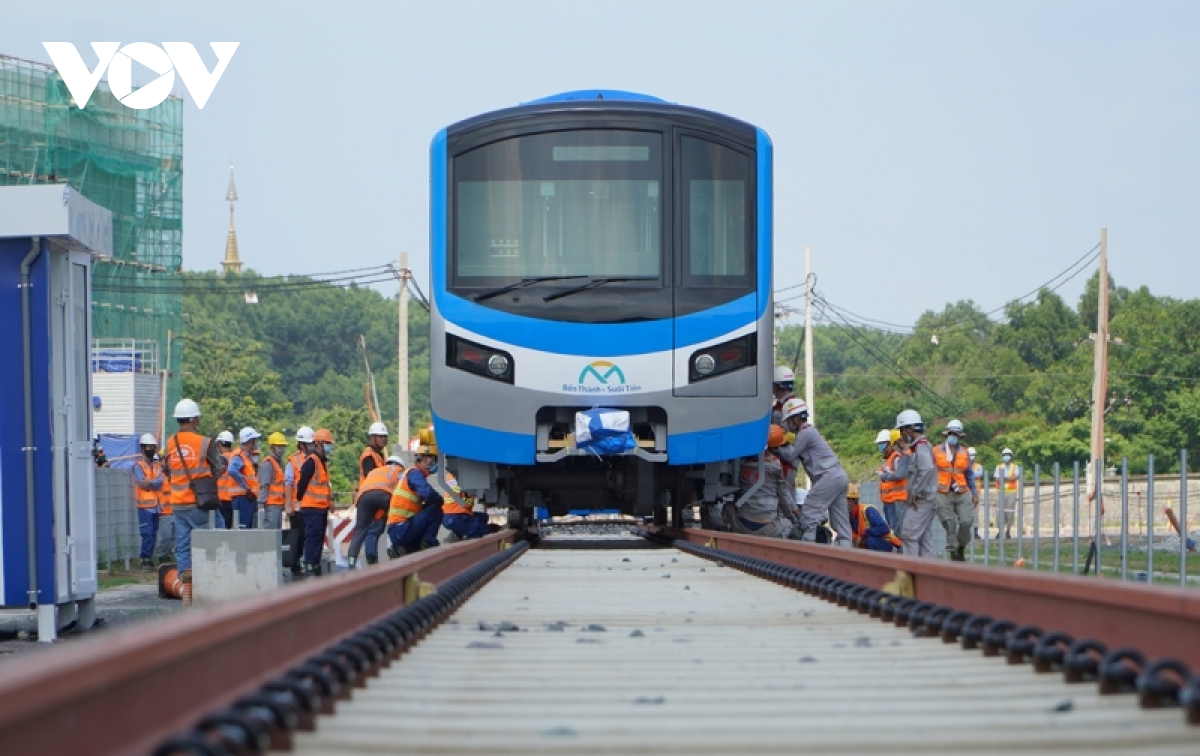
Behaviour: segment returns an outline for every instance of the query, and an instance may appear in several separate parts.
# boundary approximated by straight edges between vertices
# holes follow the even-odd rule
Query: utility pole
[[[407,252],[400,252],[400,287],[398,299],[399,305],[398,383],[398,429],[397,433],[402,449],[407,450],[410,433],[409,408],[409,359],[408,336],[408,292],[407,285],[411,274],[407,266],[408,258]]]
[[[805,285],[806,289],[805,312],[805,400],[808,406],[809,416],[809,422],[815,424],[814,399],[814,385],[815,377],[813,357],[813,320],[812,316],[813,298],[813,283],[811,271],[811,250],[806,244],[805,253]]]
[[[1094,352],[1094,369],[1092,394],[1091,449],[1091,467],[1097,467],[1097,461],[1103,462],[1105,451],[1105,431],[1104,418],[1107,401],[1109,293],[1107,264],[1107,229],[1103,228],[1101,232],[1098,275],[1098,305]],[[1103,469],[1092,469],[1090,488],[1096,499],[1096,505],[1100,506],[1100,493]]]
[[[815,424],[814,399],[815,376],[813,354],[813,319],[812,315],[813,299],[813,281],[811,269],[811,248],[806,244],[805,251],[805,351],[805,401],[808,407],[809,422]],[[804,479],[806,488],[811,488],[812,481],[805,469]]]

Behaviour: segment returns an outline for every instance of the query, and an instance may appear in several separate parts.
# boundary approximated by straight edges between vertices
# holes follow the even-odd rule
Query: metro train
[[[538,507],[554,515],[574,510],[612,510],[680,522],[684,508],[736,491],[736,460],[762,451],[768,432],[773,358],[772,258],[772,144],[764,130],[731,117],[630,92],[589,89],[561,94],[463,120],[437,133],[431,147],[431,401],[436,442],[460,487],[492,505],[509,506],[525,519]],[[622,456],[595,456],[573,444],[575,412],[598,407],[627,410],[637,445]]]

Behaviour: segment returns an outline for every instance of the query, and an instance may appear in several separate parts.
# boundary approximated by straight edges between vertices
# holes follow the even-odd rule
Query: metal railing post
[[[1078,460],[1074,461],[1073,490],[1073,574],[1079,575],[1079,561],[1080,541],[1079,537],[1080,519],[1080,505],[1081,505],[1079,488],[1080,482],[1080,468]]]
[[[1035,572],[1039,566],[1040,555],[1039,553],[1040,547],[1040,465],[1035,464],[1034,471],[1033,534],[1032,532],[1033,544],[1032,565]]]
[[[990,565],[990,528],[991,524],[990,519],[990,488],[988,484],[988,474],[985,469],[983,478],[984,480],[983,501],[984,515],[983,521],[984,539],[984,552],[983,561],[984,565]]]
[[[1146,545],[1147,551],[1146,560],[1147,582],[1154,583],[1154,550],[1155,545],[1154,538],[1154,454],[1149,454],[1147,460],[1147,487],[1146,491],[1147,507],[1147,534]]]
[[[1053,572],[1058,573],[1060,564],[1060,465],[1056,461],[1053,466],[1053,506],[1054,518],[1053,541]]]
[[[1006,471],[1001,467],[1001,474],[997,479],[998,502],[997,506],[998,544],[998,563],[1003,566],[1005,563],[1005,548],[1006,544],[1005,529],[1007,525],[1006,498],[1007,491],[1005,490],[1007,484]]]
[[[1188,535],[1187,488],[1188,483],[1187,474],[1188,463],[1187,452],[1186,448],[1180,450],[1180,504],[1179,523],[1180,527],[1179,566],[1179,584],[1184,588],[1187,584],[1187,547]]]
[[[1129,516],[1128,497],[1128,457],[1122,457],[1121,470],[1121,577],[1123,581],[1128,579]]]
[[[1018,473],[1017,488],[1017,499],[1015,509],[1015,513],[1016,525],[1018,532],[1016,539],[1016,555],[1014,563],[1024,558],[1023,547],[1024,515],[1025,504],[1024,501],[1025,479],[1025,469],[1023,465]]]

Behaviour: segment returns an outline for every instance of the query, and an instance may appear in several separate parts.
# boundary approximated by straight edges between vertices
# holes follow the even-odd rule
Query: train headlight
[[[706,347],[693,353],[690,360],[689,375],[689,383],[718,377],[756,364],[757,343],[756,334],[752,333],[724,343]]]
[[[465,340],[451,334],[446,334],[446,365],[490,379],[513,384],[515,366],[511,355],[498,349]]]
[[[487,370],[494,376],[499,377],[504,375],[509,370],[509,361],[503,354],[494,354],[487,360]]]

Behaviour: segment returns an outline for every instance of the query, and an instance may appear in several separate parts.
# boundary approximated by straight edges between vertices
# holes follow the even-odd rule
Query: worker
[[[359,478],[358,482],[360,486],[370,472],[375,469],[385,466],[385,457],[389,435],[385,424],[381,422],[376,422],[370,425],[368,432],[368,444],[361,452],[359,458]]]
[[[442,525],[456,537],[463,540],[482,537],[492,532],[486,512],[474,512],[475,499],[462,490],[454,476],[447,472],[444,481],[453,495],[447,491],[443,499],[443,514]]]
[[[1001,453],[1001,464],[997,465],[994,471],[994,484],[998,492],[997,519],[998,538],[999,531],[1003,530],[1005,538],[1011,538],[1011,521],[1014,517],[1017,503],[1017,494],[1022,471],[1020,465],[1013,462],[1013,451],[1009,448],[1004,448]]]
[[[924,434],[925,426],[919,414],[915,410],[907,409],[898,414],[896,424],[911,456],[908,467],[906,510],[900,535],[903,553],[907,555],[929,557],[933,555],[933,536],[932,525],[937,509],[936,496],[938,483],[937,470],[930,445]]]
[[[304,544],[302,568],[306,576],[318,576],[322,574],[321,559],[331,500],[331,492],[328,465],[328,459],[334,449],[334,440],[330,430],[322,428],[313,433],[312,451],[306,457],[300,468],[296,484],[296,496],[304,526]]]
[[[853,545],[857,548],[888,552],[900,551],[902,544],[882,515],[874,507],[860,502],[858,485],[850,484],[847,494],[847,499],[853,533],[852,537]]]
[[[102,445],[99,435],[93,436],[92,451],[93,461],[96,468],[105,468],[109,467],[109,463],[107,459],[106,454]]]
[[[799,462],[803,466],[810,481],[807,495],[800,509],[800,540],[815,542],[818,528],[826,518],[836,533],[835,546],[851,547],[849,514],[846,502],[849,479],[835,453],[813,425],[808,422],[808,406],[804,401],[792,398],[783,407],[784,429],[796,434],[794,440],[779,447],[777,454],[781,460],[791,463]]]
[[[239,433],[238,439],[240,447],[231,454],[226,472],[217,484],[223,500],[228,499],[239,529],[247,529],[255,527],[258,493],[259,494],[257,464],[258,457],[257,444],[261,435],[253,427],[244,427]]]
[[[978,493],[968,452],[960,445],[965,433],[962,422],[953,418],[942,433],[945,441],[932,449],[937,472],[938,484],[937,504],[938,518],[944,527],[946,535],[946,547],[952,561],[965,561],[965,550],[971,539],[973,529],[975,506],[978,501]]]
[[[285,436],[279,432],[272,432],[268,438],[269,453],[265,457],[261,457],[258,467],[257,486],[258,484],[257,506],[261,516],[260,528],[271,530],[278,530],[282,528],[282,516],[286,501],[286,482],[283,464],[283,455],[287,444]]]
[[[722,508],[722,517],[728,529],[736,533],[768,537],[789,538],[797,532],[794,490],[788,486],[776,451],[786,443],[786,433],[780,425],[770,425],[766,449],[763,453],[761,471],[758,456],[744,458],[741,463],[737,506],[729,505]]]
[[[366,564],[371,565],[378,563],[378,548],[379,536],[383,534],[382,520],[376,513],[387,513],[393,492],[399,484],[404,468],[402,461],[397,455],[386,458],[385,465],[373,468],[359,485],[356,504],[356,515],[353,535],[348,551],[348,561],[352,569],[356,567],[358,555],[365,541],[366,547],[365,552]]]
[[[315,431],[309,426],[300,426],[295,435],[297,450],[289,458],[284,470],[285,480],[285,511],[288,515],[289,529],[288,541],[291,559],[290,570],[295,578],[303,575],[302,567],[303,561],[301,557],[305,537],[304,520],[299,511],[299,500],[296,494],[296,485],[300,475],[300,469],[309,455],[313,452]]]
[[[876,439],[876,445],[884,460],[883,465],[877,472],[880,478],[880,497],[883,507],[885,519],[894,532],[898,532],[902,524],[907,496],[906,485],[907,480],[909,456],[906,452],[900,432],[893,430],[881,430]]]
[[[387,531],[391,545],[387,554],[394,559],[417,550],[438,546],[437,532],[442,523],[443,505],[443,496],[429,485],[427,477],[436,470],[438,457],[435,445],[423,443],[418,446],[413,464],[401,478],[391,497],[387,525]]]
[[[135,497],[139,526],[141,567],[143,571],[154,571],[154,553],[157,541],[163,497],[164,479],[161,464],[157,458],[158,446],[155,436],[151,434],[143,434],[139,440],[141,454],[134,463],[132,470],[135,487]]]
[[[968,447],[968,458],[971,464],[972,472],[976,484],[977,490],[982,486],[983,475],[984,471],[982,465],[976,461],[977,455],[977,451],[975,447]]]
[[[228,485],[224,486],[218,480],[218,495],[222,503],[215,516],[215,528],[233,529],[233,517],[232,496]],[[234,453],[233,447],[234,439],[232,433],[226,430],[220,432],[216,438],[219,451],[225,461],[225,469],[228,470]]]
[[[173,414],[179,426],[178,432],[169,438],[164,445],[163,467],[169,489],[168,499],[175,515],[176,545],[175,549],[180,581],[190,584],[192,564],[191,543],[193,530],[208,528],[208,511],[200,509],[201,504],[216,506],[216,501],[206,502],[198,500],[195,488],[198,484],[204,487],[208,481],[215,487],[216,480],[224,472],[225,462],[214,440],[196,432],[201,414],[198,405],[191,399],[183,399],[175,406]]]
[[[368,445],[361,451],[359,459],[359,474],[357,487],[360,492],[366,478],[371,471],[385,466],[385,458],[389,434],[386,425],[381,422],[373,422],[368,429]],[[368,555],[377,553],[377,545],[378,537],[383,533],[386,524],[385,519],[387,506],[376,510],[376,519],[369,524],[370,531],[367,535],[375,540],[369,542]]]
[[[794,384],[795,378],[793,370],[786,366],[777,366],[774,371],[772,389],[773,396],[775,400],[772,410],[772,424],[782,426],[782,410],[785,403],[794,398]]]

